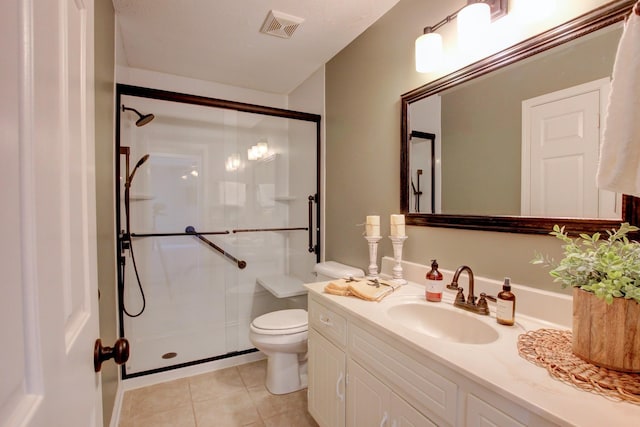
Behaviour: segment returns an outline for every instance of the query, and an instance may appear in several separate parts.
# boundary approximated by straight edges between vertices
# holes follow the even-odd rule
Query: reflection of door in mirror
[[[436,189],[437,183],[435,177],[436,158],[435,153],[436,134],[417,131],[412,131],[410,135],[410,139],[412,158],[410,164],[410,193],[412,197],[410,199],[410,212],[419,213],[436,213],[436,204],[439,208],[440,202],[436,203]]]
[[[554,217],[607,218],[616,219],[621,217],[620,206],[621,198],[610,192],[598,190],[594,178],[597,169],[601,131],[600,124],[605,113],[610,84],[609,77],[539,96],[522,102],[522,215]]]
[[[441,108],[439,96],[433,96],[413,105],[411,110],[412,118],[411,123],[413,129],[410,134],[409,178],[409,212],[418,213],[441,213]]]

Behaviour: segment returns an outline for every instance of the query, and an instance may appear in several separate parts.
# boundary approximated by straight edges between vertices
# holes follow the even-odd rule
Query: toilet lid
[[[279,331],[289,333],[301,331],[306,330],[308,326],[308,318],[307,311],[302,309],[287,309],[268,313],[255,318],[251,325],[258,329],[272,331]]]

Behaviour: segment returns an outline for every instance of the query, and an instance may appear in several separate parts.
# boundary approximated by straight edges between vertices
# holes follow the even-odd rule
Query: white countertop
[[[543,328],[568,329],[567,325],[562,325],[524,315],[516,310],[516,324],[511,327],[497,324],[495,318],[495,307],[491,303],[491,316],[476,315],[452,306],[454,291],[445,291],[442,303],[430,303],[476,317],[492,326],[498,331],[499,338],[490,344],[464,344],[431,337],[392,321],[385,312],[386,308],[398,303],[400,299],[408,301],[424,301],[424,286],[410,282],[378,303],[361,300],[357,298],[331,295],[323,292],[326,281],[305,285],[313,295],[319,297],[324,304],[347,312],[357,319],[378,327],[397,338],[413,349],[417,350],[471,380],[558,425],[581,426],[640,426],[640,405],[614,401],[595,393],[583,391],[550,376],[544,368],[536,366],[519,356],[517,348],[517,337],[524,332]],[[521,299],[529,294],[518,295],[517,285],[514,290],[518,297],[517,305],[527,309],[528,302]],[[565,296],[559,296],[561,302],[549,300],[549,306],[567,307]],[[459,281],[467,292],[467,279]],[[445,273],[445,283],[448,283],[450,272]],[[535,297],[545,299],[545,292]],[[476,278],[476,282],[482,283],[482,278]],[[476,297],[480,293],[476,284]]]

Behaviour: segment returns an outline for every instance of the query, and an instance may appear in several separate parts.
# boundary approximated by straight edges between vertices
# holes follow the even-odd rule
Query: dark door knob
[[[94,368],[95,372],[99,372],[101,370],[101,366],[103,362],[112,358],[119,365],[123,364],[129,359],[130,349],[128,340],[124,338],[120,338],[115,343],[113,347],[103,347],[100,339],[96,340],[94,348]]]

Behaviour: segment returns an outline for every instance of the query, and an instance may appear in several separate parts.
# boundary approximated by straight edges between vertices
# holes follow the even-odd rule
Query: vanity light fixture
[[[458,18],[458,36],[461,47],[466,50],[475,48],[479,35],[485,32],[490,22],[507,14],[507,8],[508,0],[468,0],[466,5],[432,26],[424,27],[424,34],[417,38],[415,44],[415,52],[416,70],[422,73],[436,71],[442,64],[443,58],[442,39],[441,35],[435,32],[441,27],[457,18]]]

